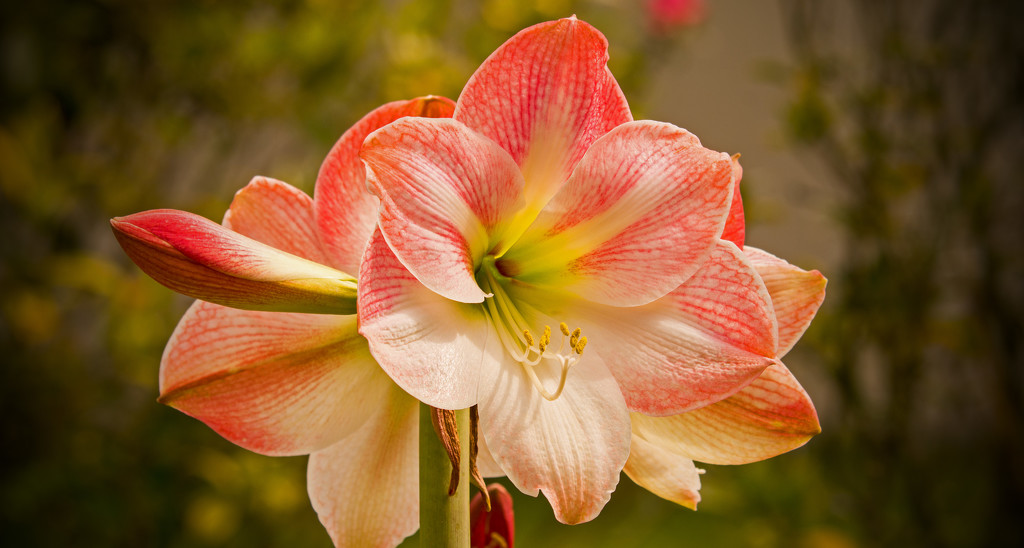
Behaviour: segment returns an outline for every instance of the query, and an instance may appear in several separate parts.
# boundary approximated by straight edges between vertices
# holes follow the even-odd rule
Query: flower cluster
[[[417,529],[417,400],[443,410],[479,406],[479,466],[485,476],[505,476],[525,494],[544,493],[560,522],[577,523],[595,518],[608,500],[622,473],[658,495],[695,509],[700,475],[693,461],[732,465],[759,460],[799,447],[820,430],[810,398],[780,360],[803,333],[824,297],[825,278],[745,245],[738,158],[704,148],[694,135],[671,124],[633,120],[622,92],[607,67],[607,41],[595,28],[572,17],[527,28],[500,47],[476,71],[455,103],[435,96],[388,104],[369,114],[340,138],[320,170],[313,199],[285,183],[258,177],[237,194],[222,225],[180,211],[152,210],[111,221],[124,249],[149,275],[175,290],[198,298],[173,335],[161,363],[161,401],[192,415],[242,447],[270,455],[310,454],[308,482],[311,501],[335,543],[394,545]]]

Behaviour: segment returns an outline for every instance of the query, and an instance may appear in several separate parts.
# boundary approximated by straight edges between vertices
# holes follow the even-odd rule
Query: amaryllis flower
[[[388,104],[369,114],[342,136],[326,158],[317,180],[314,199],[284,182],[258,177],[237,193],[221,225],[183,211],[164,210],[144,212],[112,220],[115,233],[126,252],[144,271],[172,289],[198,298],[179,323],[165,351],[160,367],[160,401],[203,421],[227,439],[249,450],[268,455],[309,455],[308,488],[313,506],[336,545],[393,546],[418,529],[418,402],[395,385],[376,364],[357,328],[353,272],[358,272],[360,259],[375,223],[375,199],[365,191],[365,168],[356,153],[368,133],[403,116],[450,116],[454,105],[447,99],[430,97]]]
[[[623,471],[634,481],[657,495],[692,509],[699,503],[700,473],[693,460],[713,464],[744,464],[769,458],[799,447],[820,431],[817,414],[810,398],[789,370],[779,360],[765,370],[758,378],[729,398],[695,410],[668,417],[653,417],[633,413],[631,453]],[[764,282],[771,298],[778,325],[777,357],[781,358],[792,348],[808,327],[825,295],[826,279],[817,271],[806,271],[759,249],[744,245],[745,229],[738,184],[741,171],[737,168],[733,206],[723,237],[740,246]],[[736,336],[733,332],[723,331],[722,337]]]
[[[479,405],[481,436],[496,466],[527,495],[544,492],[560,521],[573,524],[594,518],[608,499],[630,452],[630,412],[656,416],[676,415],[724,400],[777,363],[777,326],[769,292],[746,255],[732,242],[722,239],[734,192],[734,163],[729,155],[704,148],[693,134],[670,124],[632,120],[625,98],[607,67],[607,42],[595,28],[571,17],[527,28],[498,48],[474,74],[458,100],[453,120],[403,119],[372,133],[360,153],[370,168],[369,188],[381,199],[379,222],[360,269],[359,300],[360,329],[381,366],[410,394],[435,407],[455,409]]]

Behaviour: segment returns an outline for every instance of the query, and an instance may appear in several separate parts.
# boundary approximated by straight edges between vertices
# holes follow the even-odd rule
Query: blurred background
[[[739,0],[446,0],[217,2],[210,0],[46,0],[0,6],[0,537],[6,546],[330,546],[305,495],[305,458],[268,458],[237,449],[198,422],[156,403],[159,354],[188,301],[149,280],[123,256],[110,233],[108,218],[155,207],[186,209],[219,220],[235,192],[256,174],[282,179],[311,192],[320,161],[338,136],[365,112],[386,101],[434,93],[456,98],[469,75],[494,48],[526,25],[575,13],[604,32],[611,43],[611,65],[637,116],[671,122],[695,132],[709,148],[742,153],[749,243],[830,277],[829,294],[815,324],[786,360],[816,401],[824,431],[805,447],[768,461],[739,467],[706,466],[699,512],[683,509],[641,490],[624,477],[604,512],[590,524],[559,526],[546,501],[516,494],[517,539],[522,546],[801,546],[1023,546],[1024,448],[1024,187],[1020,179],[1024,166],[1024,4],[1012,1]]]

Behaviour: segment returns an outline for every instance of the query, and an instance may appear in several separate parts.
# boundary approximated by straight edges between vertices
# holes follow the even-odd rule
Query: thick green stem
[[[470,416],[469,409],[455,411],[461,455],[458,488],[452,497],[448,495],[452,469],[450,461],[444,446],[433,429],[430,406],[420,403],[419,456],[420,545],[425,548],[468,548],[470,544],[469,499],[470,487],[469,468]]]

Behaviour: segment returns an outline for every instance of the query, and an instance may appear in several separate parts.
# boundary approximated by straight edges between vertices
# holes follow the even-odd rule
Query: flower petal
[[[578,313],[585,332],[590,330],[589,344],[609,365],[631,410],[652,415],[670,415],[697,408],[728,397],[757,376],[775,360],[776,328],[770,298],[758,276],[741,252],[731,243],[720,240],[708,262],[685,283],[665,297],[645,306],[624,308],[593,305],[581,308]]]
[[[306,454],[330,445],[363,423],[376,401],[384,397],[392,383],[374,362],[363,339],[357,335],[355,316],[294,314],[242,311],[197,300],[180,321],[165,350],[160,369],[160,401],[201,420],[230,441],[255,452],[272,455]]]
[[[534,497],[541,490],[551,504],[557,519],[562,523],[573,524],[588,521],[596,517],[610,497],[629,452],[629,417],[615,380],[597,356],[584,356],[580,363],[570,371],[562,394],[554,402],[544,399],[525,374],[522,366],[503,353],[500,342],[493,341],[487,348],[496,353],[491,359],[502,360],[501,367],[485,367],[481,382],[480,425],[493,457],[518,489]],[[549,378],[549,385],[555,384],[556,380]]]
[[[445,97],[427,96],[411,100],[387,103],[368,114],[342,135],[328,154],[320,169],[314,193],[316,221],[323,244],[330,258],[326,263],[346,272],[356,272],[365,246],[376,224],[378,200],[366,189],[366,168],[357,155],[367,135],[389,123],[406,116],[415,116],[449,118],[454,110],[454,103]]]
[[[482,302],[485,296],[474,278],[474,269],[486,253],[499,244],[505,220],[521,207],[522,177],[509,155],[494,143],[453,120],[405,118],[379,130],[368,137],[361,154],[374,173],[369,181],[370,189],[381,198],[379,226],[388,243],[402,262],[426,286],[451,299],[463,302]]]
[[[742,178],[743,170],[739,162],[739,154],[732,156],[732,181],[733,195],[729,212],[725,227],[723,231],[722,239],[730,241],[734,243],[742,249],[744,244],[745,236],[745,223],[744,212],[740,187],[740,183]]]
[[[772,300],[779,327],[779,345],[778,356],[784,356],[795,344],[807,329],[824,299],[827,280],[818,270],[806,271],[762,250],[747,246],[743,250],[763,280]]]
[[[784,365],[777,363],[765,370],[760,377],[729,398],[694,411],[667,417],[650,417],[637,414],[632,415],[633,433],[666,450],[676,451],[692,459],[713,464],[743,464],[759,461],[800,447],[821,430],[815,409],[808,395]]]
[[[530,284],[561,287],[587,299],[617,306],[644,305],[668,293],[693,274],[710,253],[723,229],[731,196],[731,166],[728,155],[703,148],[693,134],[669,124],[643,121],[622,124],[594,143],[567,183],[502,259],[499,268],[510,276]]]
[[[680,453],[678,444],[660,443],[652,443],[633,433],[630,454],[623,471],[637,484],[660,497],[694,510],[701,499],[699,492],[700,486],[700,474],[704,471],[697,468],[692,460]]]
[[[417,530],[419,525],[418,474],[418,403],[392,384],[391,393],[374,406],[374,414],[362,427],[337,443],[310,456],[307,475],[308,492],[313,506],[336,546],[368,546],[393,547]]]
[[[455,118],[501,145],[522,169],[525,178],[526,218],[532,218],[565,181],[593,141],[612,128],[632,119],[625,99],[607,68],[607,41],[601,33],[588,24],[573,17],[536,25],[521,31],[496,50],[475,72],[459,97]]]
[[[494,459],[486,443],[484,435],[480,432],[477,439],[478,443],[477,460],[477,467],[482,476],[486,478],[504,477],[505,473]]]
[[[265,177],[255,177],[248,185],[237,192],[224,218],[223,225],[231,230],[280,250],[320,264],[327,264],[327,259],[322,249],[314,219],[313,200],[304,192],[286,183]],[[358,272],[354,269],[348,272]]]
[[[253,310],[345,314],[355,312],[355,279],[331,268],[279,250],[237,233],[204,218],[187,212],[172,210],[152,210],[110,220],[116,238],[130,258],[145,272],[163,285],[186,295],[231,307]]]
[[[434,407],[446,409],[462,409],[476,404],[482,351],[477,342],[485,339],[486,322],[480,307],[451,301],[435,293],[420,283],[399,261],[377,230],[372,236],[362,263],[359,296],[360,333],[368,340],[371,351],[380,365],[395,382],[416,398]]]

